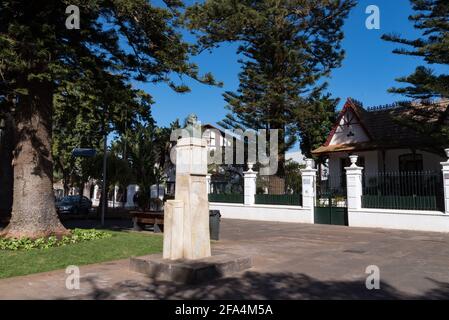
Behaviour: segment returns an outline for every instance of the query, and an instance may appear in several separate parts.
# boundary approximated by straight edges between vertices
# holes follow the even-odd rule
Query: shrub
[[[76,243],[93,240],[100,239],[108,238],[112,236],[111,234],[103,231],[99,231],[94,229],[75,229],[71,231],[71,236],[64,236],[59,239],[56,237],[52,236],[45,238],[32,239],[24,238],[18,239],[0,238],[0,250],[19,250],[42,249],[46,249],[52,247],[63,246]]]

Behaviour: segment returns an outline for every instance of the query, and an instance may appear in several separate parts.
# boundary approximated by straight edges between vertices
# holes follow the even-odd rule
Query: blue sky
[[[365,106],[385,104],[404,99],[404,97],[388,93],[387,89],[396,85],[394,78],[410,74],[417,66],[423,64],[421,58],[395,55],[391,51],[398,45],[384,41],[379,38],[386,33],[398,33],[405,37],[413,38],[418,35],[407,17],[413,13],[409,0],[359,0],[358,4],[352,11],[345,24],[345,39],[342,45],[346,51],[346,57],[341,68],[335,69],[329,79],[329,91],[335,97],[341,98],[340,107],[348,97],[353,97],[363,102]],[[164,84],[155,85],[141,84],[137,86],[152,95],[155,101],[152,111],[154,117],[158,124],[164,126],[178,118],[182,120],[191,112],[197,113],[202,123],[215,123],[221,120],[226,114],[225,105],[222,95],[225,91],[238,89],[238,74],[240,69],[235,52],[236,45],[225,44],[211,53],[205,53],[193,59],[199,66],[202,72],[212,72],[217,79],[224,82],[223,88],[210,87],[186,79],[185,83],[189,85],[192,91],[186,94],[175,93]],[[369,15],[365,13],[367,5],[376,5],[380,8],[381,18],[380,30],[368,30],[365,26],[365,21]],[[441,71],[443,67],[433,66],[437,71]]]

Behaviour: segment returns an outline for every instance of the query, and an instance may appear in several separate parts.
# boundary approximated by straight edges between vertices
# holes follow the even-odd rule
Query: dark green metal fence
[[[233,203],[244,203],[244,194],[243,179],[234,177],[235,178],[225,177],[213,177],[210,186],[211,193],[208,196],[210,202]]]
[[[283,205],[302,206],[302,195],[300,194],[285,194],[281,195],[263,194],[256,194],[255,197],[255,203],[258,204],[266,204],[279,205]]]
[[[420,172],[386,172],[364,173],[363,186],[362,207],[367,208],[392,209],[421,210],[444,211],[444,196],[442,174],[437,171],[424,171]]]
[[[269,176],[259,176],[256,183],[256,189],[257,193],[255,196],[255,204],[279,205],[283,205],[302,206],[302,192],[301,194],[302,185],[301,181],[290,181],[287,177]]]
[[[235,179],[219,180],[215,180],[213,179],[210,183],[210,189],[212,194],[243,194],[244,187],[243,184],[243,179]]]
[[[209,199],[209,202],[213,202],[230,203],[244,203],[244,195],[242,194],[210,194],[208,195]]]
[[[348,226],[348,217],[346,189],[346,183],[345,176],[340,174],[333,174],[335,175],[319,176],[317,177],[316,196],[317,194],[316,204],[314,211],[314,222],[317,224],[322,224],[341,225]]]
[[[317,190],[317,207],[347,207],[347,202],[346,177],[341,175],[329,175],[324,177],[318,177],[316,186]]]

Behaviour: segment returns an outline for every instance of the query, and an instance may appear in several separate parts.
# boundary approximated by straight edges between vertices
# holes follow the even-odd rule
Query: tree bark
[[[5,121],[6,127],[5,127],[3,135],[0,140],[0,224],[10,220],[12,206],[13,198],[13,179],[12,156],[13,142],[14,140],[13,123],[10,115],[7,115]]]
[[[53,236],[61,236],[70,233],[61,223],[56,212],[53,188],[53,161],[51,151],[52,111],[52,86],[50,82],[36,82],[28,84],[28,95],[19,97],[18,107],[16,112],[17,140],[13,155],[14,183],[12,215],[9,225],[4,229],[2,236],[12,238],[34,238]]]

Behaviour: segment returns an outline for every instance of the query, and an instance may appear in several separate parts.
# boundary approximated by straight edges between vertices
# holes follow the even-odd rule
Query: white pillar
[[[303,208],[308,208],[310,211],[310,223],[314,223],[314,209],[316,201],[316,181],[317,169],[313,168],[314,164],[313,159],[306,159],[306,169],[301,169],[302,183],[302,204]]]
[[[99,191],[100,193],[99,187],[96,183],[94,187],[93,199],[91,199],[92,202],[94,206],[98,206],[99,204]]]
[[[113,204],[114,209],[116,206],[117,208],[117,197],[119,189],[119,186],[114,186]]]
[[[362,186],[362,175],[363,167],[358,167],[356,163],[358,158],[358,155],[351,155],[350,157],[351,163],[351,167],[345,167],[346,172],[347,186],[347,200],[348,210],[358,210],[362,208],[362,195],[363,191]]]
[[[445,209],[445,213],[449,215],[449,148],[445,150],[448,159],[446,162],[442,162],[441,164],[443,168],[442,167],[443,175],[444,195]]]
[[[211,192],[211,174],[207,174],[206,177],[207,189],[207,193],[210,194]]]
[[[135,195],[139,190],[139,186],[137,185],[129,185],[127,188],[127,201],[125,205],[126,208],[131,208],[136,207],[137,204],[135,204],[133,199]]]
[[[244,172],[243,171],[244,177],[244,204],[247,205],[255,205],[256,186],[257,172],[256,172],[252,170],[253,167],[253,163],[248,163],[248,171]]]

